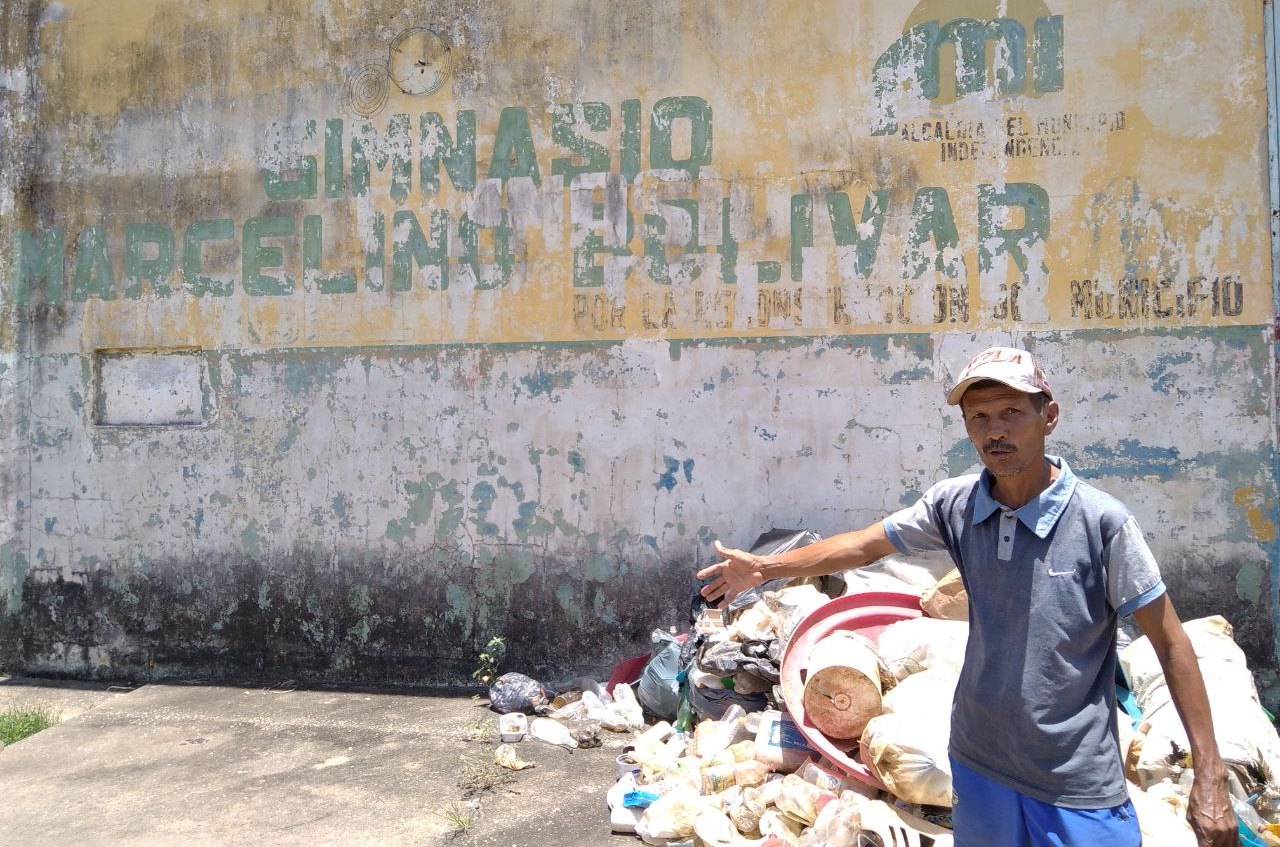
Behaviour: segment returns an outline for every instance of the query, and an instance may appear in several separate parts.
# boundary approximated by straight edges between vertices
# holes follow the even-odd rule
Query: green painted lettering
[[[1034,27],[1034,90],[1042,93],[1063,90],[1064,64],[1064,18],[1060,15],[1036,19]]]
[[[459,238],[463,247],[462,264],[470,269],[476,290],[485,290],[503,288],[511,282],[514,268],[514,252],[512,246],[513,231],[510,225],[508,211],[501,208],[498,226],[490,228],[480,226],[467,214],[463,214],[459,222]],[[479,232],[485,229],[492,229],[494,246],[494,261],[490,263],[481,263],[480,258]]]
[[[721,260],[721,282],[725,284],[734,284],[738,283],[737,264],[740,252],[740,245],[732,233],[731,220],[732,202],[730,198],[725,198],[722,202],[721,222],[722,226],[721,244],[717,247]],[[756,282],[767,284],[777,282],[781,277],[781,263],[774,261],[757,261],[756,266]]]
[[[1027,248],[1047,240],[1050,226],[1050,201],[1048,193],[1040,186],[1029,183],[1007,183],[1003,191],[992,185],[984,184],[978,187],[979,272],[984,274],[991,272],[995,259],[1007,255],[1013,259],[1025,282],[1028,278],[1029,259],[1026,252]],[[996,220],[996,210],[1009,207],[1020,208],[1023,212],[1022,227],[1011,229],[1002,228]],[[1049,273],[1042,261],[1039,271],[1043,274]]]
[[[396,114],[389,120],[385,136],[381,139],[368,121],[358,121],[353,127],[351,142],[351,186],[353,195],[358,197],[367,196],[371,178],[371,162],[381,172],[390,164],[391,174],[390,198],[401,204],[408,198],[412,184],[411,125],[408,114]]]
[[[710,166],[712,159],[713,116],[711,107],[703,98],[689,96],[664,98],[655,103],[651,114],[650,137],[650,167],[657,169],[674,169],[685,170],[692,179],[697,179],[700,168]],[[672,123],[678,119],[688,119],[690,127],[689,157],[681,160],[674,159]]]
[[[909,80],[922,96],[931,100],[939,95],[939,63],[937,45],[940,26],[936,20],[914,25],[881,54],[873,69],[873,103],[872,136],[892,135],[897,131],[896,102]]]
[[[197,221],[189,225],[184,234],[183,253],[183,268],[184,286],[193,296],[200,297],[207,295],[229,297],[233,291],[234,279],[231,275],[215,276],[204,275],[202,271],[202,250],[204,242],[231,239],[235,238],[235,227],[232,219],[218,219]]]
[[[75,269],[71,291],[71,300],[80,302],[93,298],[104,300],[114,300],[116,296],[114,275],[107,249],[107,237],[105,227],[97,226],[87,226],[82,229],[77,239]]]
[[[365,272],[365,288],[372,291],[384,291],[385,270],[386,264],[385,255],[386,229],[384,212],[373,212],[371,220],[360,224],[362,232],[361,240],[364,254]]]
[[[621,115],[622,123],[620,139],[620,173],[628,183],[633,183],[641,168],[641,101],[633,99],[623,101],[621,105]]]
[[[61,228],[54,228],[46,231],[41,238],[21,230],[16,233],[14,243],[14,282],[12,297],[14,305],[25,305],[32,292],[42,287],[44,291],[44,302],[51,305],[61,304],[63,300],[65,265],[65,234]]]
[[[791,204],[791,242],[790,251],[791,279],[798,282],[803,280],[804,256],[804,249],[813,246],[813,197],[807,194],[792,195]]]
[[[964,259],[958,248],[959,239],[949,198],[945,189],[925,186],[917,191],[912,210],[912,225],[908,235],[906,251],[904,255],[904,278],[917,279],[931,268],[951,278],[961,277],[964,273]],[[932,249],[925,247],[931,240],[933,244]]]
[[[456,127],[456,138],[450,135],[442,117],[436,113],[424,113],[420,119],[421,152],[420,157],[420,183],[424,192],[437,193],[441,188],[439,173],[442,162],[454,189],[461,191],[470,191],[475,189],[477,176],[476,141],[476,119],[474,110],[466,110],[457,112]]]
[[[667,254],[667,220],[661,215],[647,213],[644,217],[644,252],[649,261],[649,277],[657,284],[672,285],[671,262]],[[661,205],[680,211],[688,217],[690,234],[688,241],[678,246],[686,254],[707,252],[698,243],[698,204],[696,200],[671,200],[660,200]],[[702,265],[694,263],[687,267],[687,280],[695,280],[701,275]],[[682,262],[693,261],[685,258]]]
[[[282,161],[277,168],[265,167],[261,169],[265,193],[271,201],[285,201],[303,199],[314,199],[317,195],[317,163],[315,155],[301,156],[288,167]],[[268,134],[268,144],[274,143],[284,147],[286,132],[284,126],[275,122]],[[304,138],[309,141],[314,140],[316,132],[316,122],[312,120],[306,123]],[[292,172],[294,176],[285,176],[286,172]]]
[[[505,180],[515,177],[530,177],[535,185],[540,185],[540,175],[526,109],[517,107],[506,107],[501,112],[487,177]]]
[[[260,240],[270,237],[275,238],[292,236],[294,232],[294,222],[292,218],[278,217],[260,217],[247,220],[243,226],[242,239],[242,286],[245,293],[251,296],[280,296],[292,294],[295,289],[295,280],[285,272],[278,275],[262,273],[266,268],[280,268],[283,264],[283,249],[279,246],[264,246]]]
[[[996,63],[996,93],[1001,96],[1018,93],[1025,89],[1027,64],[1025,28],[1018,21],[1008,18],[1001,18],[988,22],[967,18],[959,18],[942,27],[938,36],[937,47],[950,41],[956,45],[956,97],[982,92],[987,85],[987,43],[991,40],[1003,45],[1006,61]]]
[[[155,296],[163,298],[171,296],[170,278],[175,266],[175,237],[171,228],[165,224],[141,223],[125,225],[125,257],[124,298],[137,299],[142,296],[145,282]],[[146,257],[147,247],[154,247],[154,257]]]
[[[304,290],[329,294],[352,293],[356,291],[356,280],[355,273],[349,269],[332,273],[323,273],[323,218],[318,215],[308,215],[303,218],[303,280]]]
[[[338,198],[344,195],[346,188],[346,182],[343,139],[344,135],[344,123],[342,118],[331,118],[326,121],[325,130],[325,197],[330,198]]]
[[[862,280],[870,276],[882,234],[888,205],[888,192],[883,190],[867,192],[860,223],[854,221],[849,195],[844,192],[833,192],[826,195],[826,203],[836,245],[844,247],[854,247],[854,274]]]
[[[611,154],[604,146],[583,136],[579,131],[581,125],[593,132],[603,132],[611,127],[611,110],[607,104],[600,102],[587,102],[579,104],[559,104],[554,107],[552,115],[552,141],[576,155],[581,163],[576,165],[573,158],[554,158],[551,163],[551,173],[564,175],[567,184],[575,175],[589,173],[608,173],[611,167]]]
[[[604,266],[596,262],[599,255],[614,256],[631,256],[631,250],[629,246],[634,237],[634,217],[628,208],[625,213],[625,238],[620,246],[606,246],[603,233],[597,230],[589,232],[584,236],[582,244],[574,248],[573,257],[573,287],[599,287],[604,285]],[[606,203],[592,203],[592,219],[596,224],[606,224]],[[627,266],[626,276],[630,276],[631,268]]]
[[[448,264],[447,249],[449,218],[446,210],[432,209],[429,218],[430,241],[424,234],[414,213],[408,209],[394,212],[392,228],[392,262],[391,285],[393,291],[409,291],[412,287],[414,275],[414,265],[428,269],[426,280],[428,289],[441,290],[448,288]]]

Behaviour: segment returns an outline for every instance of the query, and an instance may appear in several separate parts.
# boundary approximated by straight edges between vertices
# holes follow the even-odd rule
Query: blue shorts
[[[956,847],[1141,847],[1142,838],[1135,810],[1130,800],[1115,807],[1092,810],[1062,808],[1031,798],[964,767],[952,759],[954,809],[952,815]]]

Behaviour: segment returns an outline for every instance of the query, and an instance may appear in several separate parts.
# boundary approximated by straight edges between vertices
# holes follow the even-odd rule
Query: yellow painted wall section
[[[1181,2],[784,2],[631,4],[455,2],[414,10],[383,2],[70,2],[49,4],[38,32],[39,180],[18,207],[15,270],[0,281],[9,306],[83,302],[75,332],[50,342],[69,351],[116,347],[303,347],[935,332],[944,330],[1143,329],[1265,324],[1272,314],[1265,137],[1266,107],[1261,4]]]

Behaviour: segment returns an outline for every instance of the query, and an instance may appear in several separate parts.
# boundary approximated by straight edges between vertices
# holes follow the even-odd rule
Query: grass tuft
[[[453,829],[453,835],[466,833],[476,821],[477,811],[472,805],[461,803],[454,803],[435,814],[444,819]]]
[[[512,773],[492,762],[464,756],[460,760],[460,775],[456,786],[463,791],[463,797],[475,797],[507,783],[512,779]]]
[[[41,706],[32,707],[10,707],[0,711],[0,743],[7,745],[13,744],[26,738],[57,723],[60,716],[49,708]]]
[[[498,733],[491,715],[485,714],[467,722],[463,731],[463,737],[468,741],[489,744],[498,740]]]

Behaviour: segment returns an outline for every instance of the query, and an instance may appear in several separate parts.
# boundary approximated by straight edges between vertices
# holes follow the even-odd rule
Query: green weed
[[[0,711],[0,744],[9,745],[22,740],[57,723],[60,716],[51,709],[43,706],[30,706],[26,707],[10,707]]]

